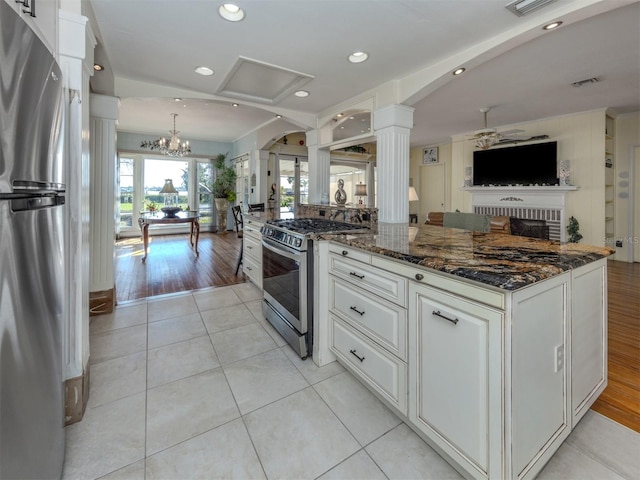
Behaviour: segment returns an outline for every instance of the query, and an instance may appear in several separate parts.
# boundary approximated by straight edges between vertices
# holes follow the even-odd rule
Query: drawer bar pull
[[[356,277],[360,279],[363,279],[364,277],[364,275],[360,275],[355,272],[350,272],[350,275]]]
[[[253,247],[248,245],[247,248],[248,249],[253,249]]]
[[[352,306],[349,308],[362,316],[362,314],[363,316],[365,312],[363,311],[359,311],[356,306]],[[457,323],[457,320],[456,321]]]
[[[347,256],[348,255],[348,251],[344,250],[343,249],[341,253],[343,256]]]
[[[439,310],[434,310],[433,312],[432,310],[432,315],[437,316],[446,320],[454,324],[455,325],[458,323],[459,319],[457,318],[450,318],[442,314],[441,313]]]
[[[350,353],[360,360],[360,362],[362,362],[366,359],[365,358],[364,356],[361,357],[357,354],[355,349],[351,349],[353,350],[350,350]]]

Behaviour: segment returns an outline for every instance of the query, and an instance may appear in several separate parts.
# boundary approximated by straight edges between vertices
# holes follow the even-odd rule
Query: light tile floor
[[[90,327],[91,363],[91,394],[84,420],[67,428],[67,446],[63,479],[293,479],[450,479],[462,477],[337,362],[319,369],[311,360],[301,361],[262,316],[260,303],[261,293],[249,283],[147,299],[120,305],[113,314],[92,318]],[[640,435],[594,412],[589,412],[540,474],[539,479],[640,479]]]

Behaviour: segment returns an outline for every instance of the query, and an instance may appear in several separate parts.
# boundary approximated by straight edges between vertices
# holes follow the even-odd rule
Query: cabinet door
[[[410,288],[410,359],[410,420],[449,453],[467,461],[470,468],[485,476],[489,466],[490,408],[499,413],[493,422],[499,421],[501,408],[500,379],[494,379],[494,386],[490,384],[490,370],[500,372],[500,345],[499,336],[493,353],[490,349],[493,335],[501,329],[503,314],[426,287],[412,284]]]

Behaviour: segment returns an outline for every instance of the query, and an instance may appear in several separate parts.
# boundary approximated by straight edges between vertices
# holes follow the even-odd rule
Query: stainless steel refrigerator
[[[64,247],[64,198],[63,143],[64,99],[61,72],[51,53],[25,23],[4,0],[0,0],[0,479],[60,478],[64,457],[64,419],[62,337],[63,331],[65,270]]]

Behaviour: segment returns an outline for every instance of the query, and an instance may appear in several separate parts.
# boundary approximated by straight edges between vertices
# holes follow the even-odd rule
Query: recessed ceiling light
[[[361,63],[367,60],[368,58],[368,54],[364,52],[360,51],[356,51],[349,55],[348,60],[352,63]]]
[[[182,98],[176,97],[173,99],[176,103],[177,102],[182,101]]]
[[[245,13],[238,5],[231,3],[223,3],[219,8],[219,13],[224,19],[229,21],[236,22],[243,20]]]
[[[466,69],[462,67],[460,67],[453,71],[452,74],[455,76],[459,75],[465,72]]]
[[[103,71],[105,67],[99,64],[95,63],[93,67],[95,71]]]
[[[336,115],[339,119],[340,118],[345,114],[342,113],[340,113]]]
[[[240,105],[237,103],[232,103],[231,105],[234,107],[238,107]]]
[[[199,66],[195,68],[195,72],[201,75],[206,76],[210,76],[214,74],[214,71],[211,69],[207,67],[201,66]]]
[[[555,21],[544,26],[543,29],[544,30],[551,30],[556,28],[562,25],[564,23],[561,21]]]
[[[276,114],[275,117],[279,119],[282,118],[282,115],[278,114]]]
[[[304,90],[299,90],[295,92],[294,91],[294,95],[298,97],[303,98],[309,96],[310,93],[308,91]]]
[[[352,120],[355,118],[352,116],[351,116],[348,118]]]

